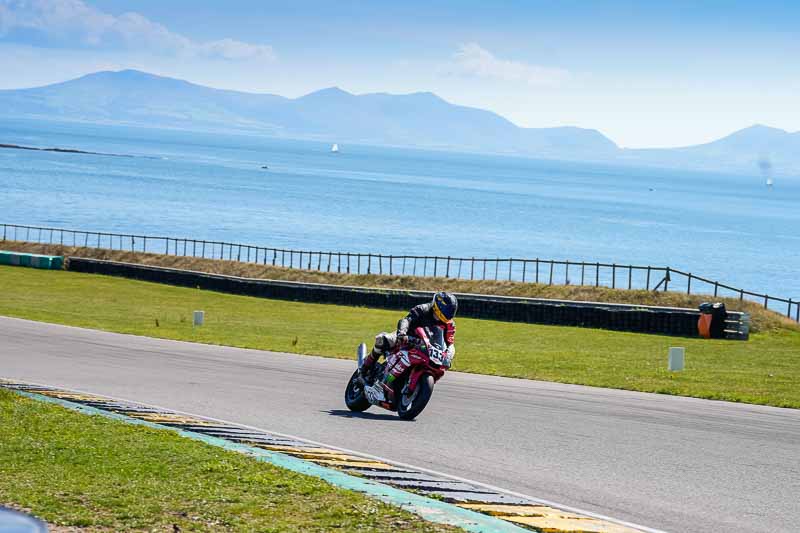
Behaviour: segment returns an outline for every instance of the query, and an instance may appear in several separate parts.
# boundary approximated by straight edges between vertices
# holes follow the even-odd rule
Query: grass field
[[[590,329],[463,319],[459,319],[454,369],[459,371],[507,376],[800,408],[800,331],[781,328],[753,335],[747,342],[680,338]],[[171,339],[353,359],[356,344],[370,341],[377,331],[392,329],[403,312],[259,299],[102,276],[0,266],[0,315]],[[687,370],[675,374],[666,370],[667,350],[671,346],[685,346]],[[206,325],[193,329],[190,314],[197,308],[206,311]]]
[[[0,388],[0,503],[27,510],[51,524],[76,527],[83,531],[350,531],[453,531],[457,529],[428,523],[416,516],[350,491],[338,489],[318,479],[294,473],[248,457],[184,438],[172,432],[133,426],[99,416],[88,416],[60,407],[31,400]]]
[[[781,328],[800,329],[798,324],[774,312],[766,310],[758,303],[731,298],[716,298],[706,295],[689,295],[679,292],[616,289],[576,285],[554,285],[488,280],[471,280],[408,276],[364,275],[291,269],[243,262],[93,248],[42,244],[13,241],[3,241],[2,249],[57,255],[103,259],[245,277],[371,287],[413,290],[447,290],[453,292],[585,301],[606,302],[691,308],[696,309],[699,303],[710,300],[724,301],[728,309],[750,313],[752,318],[751,331],[756,332]]]

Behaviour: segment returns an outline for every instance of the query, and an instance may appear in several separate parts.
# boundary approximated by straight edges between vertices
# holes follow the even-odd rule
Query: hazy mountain
[[[516,153],[545,157],[605,157],[617,151],[616,145],[597,131],[573,128],[524,129],[489,111],[453,105],[431,93],[417,93],[404,95],[376,94],[353,95],[338,88],[328,88],[294,99],[268,94],[256,94],[219,90],[132,70],[117,72],[98,72],[74,80],[38,88],[0,91],[0,115],[20,117],[40,117],[179,128],[250,130],[272,135],[320,139],[335,142],[356,142]]]
[[[620,157],[624,160],[675,167],[702,169],[742,171],[772,173],[780,175],[800,175],[800,132],[790,133],[780,129],[759,125],[754,125],[707,144],[679,148],[623,150]]]
[[[35,117],[173,128],[250,131],[272,136],[319,139],[337,143],[355,142],[518,154],[544,158],[615,161],[630,164],[754,173],[761,169],[778,174],[800,174],[800,134],[756,125],[707,144],[672,149],[620,149],[599,131],[572,127],[544,128],[521,128],[493,112],[451,104],[429,92],[398,95],[382,93],[355,95],[334,87],[317,91],[295,99],[269,94],[256,94],[214,89],[179,80],[131,70],[116,72],[99,72],[66,82],[36,88],[0,91],[0,117]]]

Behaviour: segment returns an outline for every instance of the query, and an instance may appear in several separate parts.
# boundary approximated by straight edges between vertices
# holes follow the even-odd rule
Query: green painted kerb
[[[34,268],[58,270],[62,269],[64,264],[64,256],[53,256],[0,250],[0,265],[24,266]]]
[[[264,461],[285,469],[319,478],[335,486],[363,493],[416,514],[429,521],[456,526],[470,532],[495,533],[518,533],[530,531],[499,519],[472,511],[444,502],[401,490],[365,479],[349,475],[340,471],[324,467],[287,455],[241,444],[215,437],[178,429],[130,417],[117,413],[109,412],[60,399],[14,389],[7,389],[33,399],[63,406],[83,413],[99,415],[129,423],[164,430],[172,430],[185,437],[229,450],[247,454],[260,461]]]

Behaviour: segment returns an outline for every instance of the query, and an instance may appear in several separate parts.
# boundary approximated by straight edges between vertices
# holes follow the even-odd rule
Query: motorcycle
[[[401,419],[412,420],[422,412],[430,400],[435,383],[443,376],[450,365],[450,358],[444,338],[444,330],[440,327],[423,328],[419,326],[402,346],[397,346],[386,355],[383,362],[376,361],[366,376],[361,376],[360,370],[367,355],[367,347],[363,343],[357,348],[358,368],[351,377],[345,391],[345,403],[351,411],[362,412],[374,405],[396,412]]]

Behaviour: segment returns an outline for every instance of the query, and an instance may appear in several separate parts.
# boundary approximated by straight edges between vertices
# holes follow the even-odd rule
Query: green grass
[[[469,293],[583,301],[606,302],[690,308],[695,309],[702,301],[723,301],[729,310],[748,312],[751,317],[751,331],[760,332],[779,328],[800,330],[800,325],[781,314],[765,309],[760,303],[731,297],[715,297],[708,294],[686,294],[682,292],[616,289],[586,285],[566,285],[496,280],[471,280],[437,277],[426,277],[380,274],[353,274],[296,269],[245,262],[104,249],[13,241],[3,241],[3,249],[45,254],[100,259],[150,265],[243,277],[394,289],[432,291],[445,290],[457,293]]]
[[[172,432],[129,425],[99,416],[88,416],[61,407],[34,401],[0,388],[0,503],[28,510],[51,524],[80,527],[90,531],[121,531],[138,530],[185,531],[452,531],[456,529],[426,522],[416,516],[356,493],[336,488],[318,479],[287,471],[242,455],[181,437]]]
[[[460,371],[563,382],[800,408],[800,331],[781,328],[753,335],[748,342],[680,338],[589,329],[463,319],[458,319],[456,370]],[[0,266],[0,314],[38,320],[127,333],[216,344],[348,358],[353,358],[356,344],[371,341],[376,332],[393,328],[402,312],[267,300],[93,275]],[[678,374],[666,371],[667,349],[671,346],[685,346],[687,370]],[[206,310],[206,326],[192,329],[191,314],[194,309]]]

